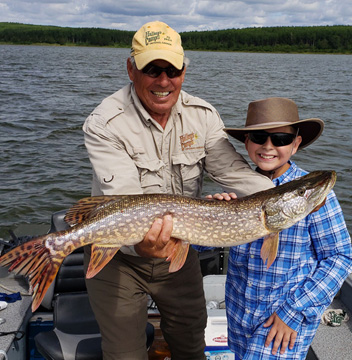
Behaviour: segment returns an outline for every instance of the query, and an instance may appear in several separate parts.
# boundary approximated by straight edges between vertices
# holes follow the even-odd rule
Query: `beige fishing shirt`
[[[107,98],[89,115],[84,124],[85,142],[93,169],[92,195],[159,193],[179,194],[200,197],[202,193],[203,173],[207,172],[210,178],[219,184],[219,191],[234,191],[239,197],[273,187],[271,180],[252,170],[241,155],[236,152],[223,130],[224,124],[215,108],[203,100],[181,91],[178,101],[173,108],[165,129],[152,119],[141,103],[135,92],[133,85],[129,84]]]

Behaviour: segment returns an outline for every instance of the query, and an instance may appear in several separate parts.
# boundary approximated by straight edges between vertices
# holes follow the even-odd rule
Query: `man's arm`
[[[108,133],[105,129],[100,129],[93,125],[87,120],[83,128],[85,133],[85,143],[94,172],[92,188],[92,195],[141,194],[143,193],[139,178],[139,173],[133,161],[120,144],[114,139],[113,135]],[[151,228],[141,242],[130,249],[132,253],[136,252],[139,256],[165,258],[171,254],[174,247],[175,241],[169,241],[172,230],[172,219],[169,214],[162,219],[156,219]]]
[[[109,134],[108,130],[98,126],[91,115],[86,121],[83,128],[85,135],[85,144],[93,170],[93,174],[92,195],[140,194],[142,193],[138,170],[133,161],[122,145],[117,140],[113,134]]]

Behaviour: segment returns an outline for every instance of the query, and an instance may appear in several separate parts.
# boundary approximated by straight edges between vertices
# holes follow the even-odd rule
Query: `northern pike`
[[[190,244],[215,247],[229,247],[251,242],[265,236],[261,252],[262,261],[269,267],[276,257],[278,246],[278,235],[281,230],[288,228],[305,217],[321,205],[336,181],[336,173],[332,171],[315,171],[305,176],[274,188],[241,198],[229,201],[222,201],[193,198],[179,195],[155,194],[111,196],[100,196],[83,198],[66,213],[65,221],[72,226],[67,230],[51,233],[35,238],[5,253],[0,259],[0,266],[9,266],[9,271],[28,277],[33,296],[32,308],[33,312],[38,308],[48,288],[53,281],[64,258],[80,247],[91,244],[91,257],[86,276],[90,278],[96,275],[114,256],[123,245],[134,245],[142,241],[156,218],[170,213],[173,218],[172,238],[178,239],[174,252],[169,256],[170,266],[168,271],[173,272],[182,267],[186,258]]]

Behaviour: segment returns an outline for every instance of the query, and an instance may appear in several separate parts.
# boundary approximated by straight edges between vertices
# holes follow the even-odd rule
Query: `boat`
[[[26,279],[22,277],[7,273],[7,269],[0,268],[0,292],[8,295],[20,293],[21,300],[10,302],[1,310],[0,300],[0,359],[11,360],[43,360],[47,359],[64,360],[76,360],[75,352],[80,351],[80,359],[91,360],[102,360],[101,347],[101,339],[98,327],[89,303],[85,285],[83,269],[83,249],[81,248],[68,256],[64,261],[54,282],[49,289],[40,307],[33,314],[30,308],[31,304],[31,297]],[[227,327],[225,309],[218,304],[224,303],[228,250],[224,247],[205,251],[199,254],[208,311],[208,322],[206,332],[206,352],[207,360],[220,359],[238,359],[227,347]],[[352,319],[338,327],[331,327],[321,324],[307,356],[306,360],[325,360],[336,357],[348,359],[352,350]],[[35,236],[64,229],[68,226],[64,221],[65,210],[52,214],[50,225],[21,225],[9,233],[11,238],[0,242],[0,252],[29,240]],[[146,329],[149,360],[170,360],[170,352],[160,329],[160,315],[151,298],[148,306],[148,325]],[[346,280],[329,309],[343,309],[352,315],[352,273]],[[212,319],[216,319],[216,325],[212,325]]]

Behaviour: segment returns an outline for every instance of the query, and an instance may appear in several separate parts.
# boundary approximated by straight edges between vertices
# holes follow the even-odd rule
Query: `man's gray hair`
[[[135,60],[133,56],[131,56],[130,59],[130,61],[133,67],[136,68],[136,65]]]

